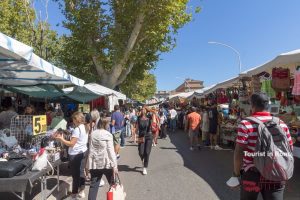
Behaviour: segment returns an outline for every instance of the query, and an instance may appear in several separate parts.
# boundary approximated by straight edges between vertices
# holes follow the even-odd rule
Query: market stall
[[[25,198],[25,191],[30,193],[34,182],[39,180],[41,184],[42,194],[42,199],[46,199],[48,195],[44,193],[46,186],[47,173],[50,171],[54,172],[53,168],[57,168],[57,183],[59,183],[59,174],[60,154],[62,147],[52,139],[57,132],[48,130],[46,115],[20,115],[9,109],[17,105],[12,103],[12,98],[4,99],[6,103],[5,110],[1,116],[0,145],[0,191],[11,192],[21,199]],[[57,67],[39,57],[32,52],[32,48],[5,35],[0,32],[0,83],[2,89],[39,98],[56,98],[65,95],[56,85],[83,85],[84,81],[69,74],[64,70]],[[44,85],[46,84],[55,84],[53,85]],[[21,192],[21,195],[16,194]]]
[[[294,154],[296,157],[300,157],[300,143],[299,139],[300,117],[300,86],[300,69],[300,49],[281,54],[269,62],[241,73],[241,77],[248,77],[252,79],[253,91],[262,91],[266,93],[271,99],[270,104],[270,112],[275,116],[277,116],[285,122],[288,126],[292,137],[294,142]]]
[[[86,103],[103,96],[107,98],[107,106],[110,112],[114,109],[114,105],[119,105],[119,100],[125,101],[126,99],[126,95],[111,89],[95,83],[88,83],[90,84],[86,84],[81,87],[81,86],[72,87],[63,89],[67,96],[78,101],[79,102]]]

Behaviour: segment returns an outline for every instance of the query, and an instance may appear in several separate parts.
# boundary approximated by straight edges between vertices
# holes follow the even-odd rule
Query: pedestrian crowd
[[[65,153],[63,157],[68,157],[72,179],[72,190],[71,199],[85,198],[85,190],[86,181],[90,181],[88,200],[96,200],[99,187],[106,184],[102,178],[104,174],[109,184],[113,183],[118,175],[118,161],[122,154],[121,150],[125,147],[126,140],[131,143],[137,144],[137,155],[141,160],[142,169],[141,173],[147,176],[151,150],[157,146],[159,139],[166,139],[168,135],[175,134],[177,129],[182,129],[186,134],[189,142],[187,146],[191,151],[200,150],[205,146],[215,150],[222,150],[219,145],[220,126],[223,120],[223,111],[214,104],[204,107],[190,107],[179,110],[172,106],[146,107],[148,106],[125,108],[115,104],[113,113],[94,109],[89,113],[73,112],[70,120],[65,120],[64,114],[61,109],[54,110],[46,106],[47,123],[51,129],[57,130],[53,137],[64,146]],[[287,180],[292,177],[294,164],[292,157],[287,156],[292,152],[293,144],[289,130],[286,124],[268,112],[269,99],[263,92],[251,96],[250,101],[252,115],[239,121],[234,156],[234,165],[233,176],[226,184],[231,187],[241,186],[240,200],[255,200],[260,192],[264,200],[282,200]],[[13,108],[11,100],[7,98],[1,103],[5,110],[0,115],[1,122],[0,127],[9,127],[10,119],[17,114]],[[271,158],[266,158],[255,157],[258,148],[275,155],[282,155],[283,159]],[[34,106],[29,105],[24,108],[24,115],[34,115],[36,111]],[[261,142],[268,138],[268,133],[275,140],[268,140],[269,145],[265,146]],[[260,163],[270,163],[266,166]],[[70,131],[60,132],[65,129]],[[273,167],[275,162],[277,167]]]

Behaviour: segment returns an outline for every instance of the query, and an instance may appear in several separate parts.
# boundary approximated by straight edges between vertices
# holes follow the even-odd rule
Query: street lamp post
[[[229,48],[235,52],[237,54],[239,62],[239,74],[241,74],[241,70],[242,66],[240,54],[236,49],[231,46],[227,44],[222,43],[213,41],[207,42],[210,44],[215,44],[224,46]]]

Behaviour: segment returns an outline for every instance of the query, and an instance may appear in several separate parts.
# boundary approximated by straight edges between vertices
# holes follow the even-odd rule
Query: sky
[[[157,76],[157,90],[173,90],[182,83],[185,78],[190,78],[204,81],[204,86],[208,86],[234,77],[239,74],[239,64],[237,54],[232,50],[224,46],[207,43],[213,41],[227,44],[235,48],[240,54],[242,65],[242,71],[258,66],[271,60],[279,54],[297,49],[300,49],[300,31],[299,20],[300,0],[290,0],[286,1],[280,0],[191,0],[188,5],[192,7],[201,6],[201,12],[193,15],[193,20],[182,28],[176,36],[177,40],[177,46],[170,52],[162,54],[161,59],[157,64],[156,69],[151,71]],[[55,30],[60,34],[68,32],[62,26],[61,20],[65,19],[54,2],[49,1],[49,17],[48,21]],[[44,12],[40,4],[46,0],[37,0],[36,8]]]

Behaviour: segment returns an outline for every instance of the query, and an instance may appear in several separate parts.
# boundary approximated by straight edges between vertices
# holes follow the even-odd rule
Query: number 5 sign
[[[47,124],[46,115],[40,115],[38,116],[33,116],[33,135],[38,135],[44,133],[46,133],[47,129]]]

